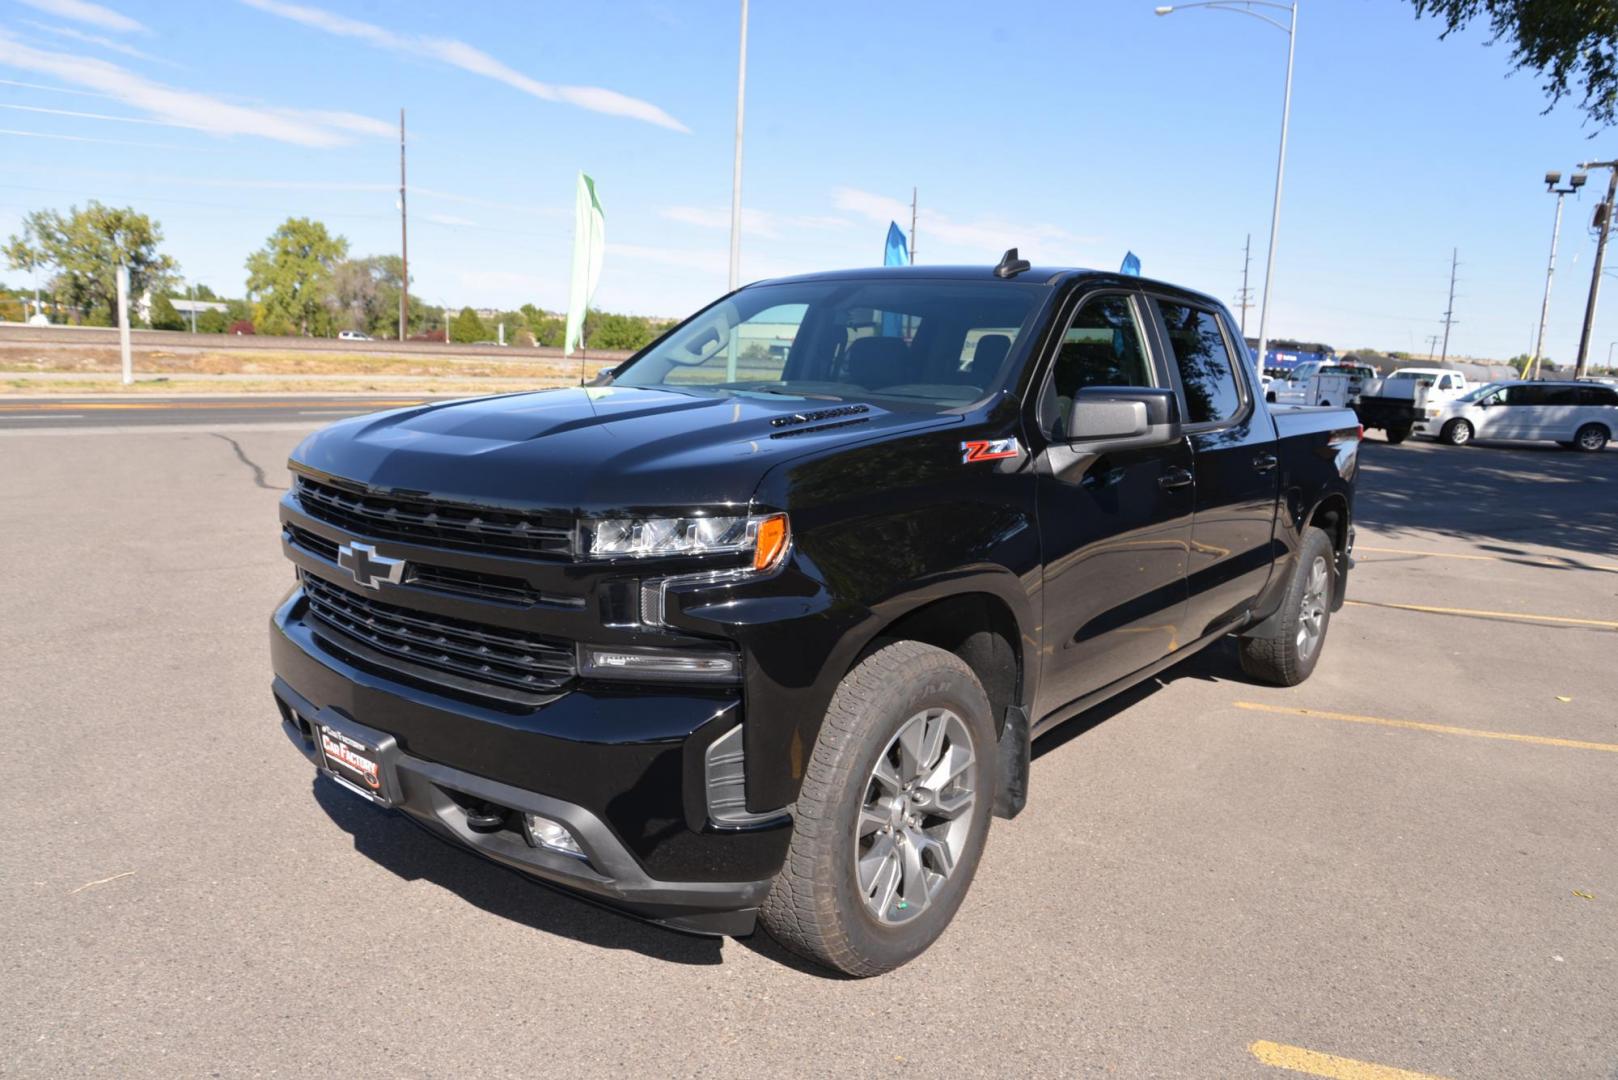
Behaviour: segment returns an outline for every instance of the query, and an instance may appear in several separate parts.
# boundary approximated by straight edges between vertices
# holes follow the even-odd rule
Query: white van
[[[1601,451],[1618,431],[1618,389],[1588,382],[1558,381],[1513,381],[1488,384],[1444,405],[1433,415],[1415,424],[1415,433],[1432,435],[1452,445],[1462,446],[1476,439],[1531,440],[1554,441],[1563,446],[1588,451]]]

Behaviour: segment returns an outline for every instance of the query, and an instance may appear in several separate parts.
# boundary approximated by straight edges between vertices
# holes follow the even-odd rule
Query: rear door
[[[1088,387],[1172,387],[1162,355],[1153,352],[1145,329],[1149,316],[1137,292],[1113,290],[1087,295],[1070,310],[1036,399],[1036,434],[1046,443],[1037,460],[1037,502],[1044,559],[1042,676],[1036,710],[1040,717],[1158,660],[1185,642],[1186,562],[1191,539],[1193,495],[1192,457],[1186,438],[1167,446],[1131,448],[1087,438],[1085,432],[1068,430],[1067,408],[1076,394]]]
[[[1156,332],[1181,395],[1186,430],[1192,446],[1196,492],[1188,572],[1187,641],[1194,640],[1241,616],[1266,584],[1275,558],[1274,530],[1279,478],[1276,430],[1267,410],[1257,405],[1249,383],[1238,370],[1236,340],[1228,319],[1215,307],[1168,296],[1155,296],[1150,299]]]

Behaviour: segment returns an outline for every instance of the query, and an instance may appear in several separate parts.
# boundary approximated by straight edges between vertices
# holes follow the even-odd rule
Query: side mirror
[[[1166,445],[1181,439],[1181,423],[1177,398],[1173,390],[1137,387],[1098,387],[1080,389],[1069,407],[1065,430],[1070,441],[1106,440],[1120,448]]]

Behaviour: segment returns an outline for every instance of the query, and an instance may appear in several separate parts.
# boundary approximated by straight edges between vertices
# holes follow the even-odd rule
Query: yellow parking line
[[[1469,554],[1361,545],[1356,545],[1356,553],[1365,552],[1475,561],[1502,561],[1520,564],[1573,569],[1588,569],[1612,572],[1618,572],[1618,565],[1580,563],[1571,556],[1563,556],[1559,559],[1548,555],[1526,553],[1520,556]]]
[[[1434,1075],[1365,1062],[1264,1040],[1251,1043],[1248,1049],[1258,1061],[1265,1065],[1333,1080],[1442,1080]]]
[[[1246,710],[1367,724],[1442,734],[1456,735],[1540,745],[1618,753],[1618,744],[1582,741],[1517,733],[1472,729],[1453,726],[1300,708],[1277,706],[1251,702],[1239,701],[1233,703],[1235,707]]]
[[[1484,610],[1440,607],[1423,605],[1347,600],[1345,604],[1353,606],[1390,608],[1417,612],[1479,617],[1507,620],[1588,626],[1618,630],[1618,621]]]

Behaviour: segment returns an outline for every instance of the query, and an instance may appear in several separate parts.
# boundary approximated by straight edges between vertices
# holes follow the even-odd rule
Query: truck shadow
[[[1360,461],[1356,517],[1359,524],[1384,539],[1417,539],[1416,533],[1441,534],[1481,543],[1486,549],[1507,556],[1544,557],[1515,545],[1544,545],[1579,554],[1609,556],[1618,554],[1618,499],[1613,496],[1618,479],[1618,452],[1579,453],[1540,443],[1486,443],[1460,448],[1413,440],[1395,447],[1373,438],[1366,441]]]
[[[313,783],[314,799],[336,825],[352,837],[355,850],[405,881],[426,881],[450,891],[476,908],[535,930],[605,949],[628,949],[653,958],[682,964],[715,965],[722,962],[720,939],[690,935],[659,927],[581,900],[455,846],[416,826],[406,815],[378,808],[338,788],[333,782],[318,774]]]

